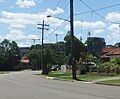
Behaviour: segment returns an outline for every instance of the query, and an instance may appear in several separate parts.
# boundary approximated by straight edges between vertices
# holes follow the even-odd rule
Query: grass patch
[[[77,75],[77,80],[86,81],[91,81],[105,78],[115,77],[119,77],[120,75],[112,76],[98,75],[91,75],[88,74],[84,75]],[[54,79],[58,79],[69,80],[73,80],[72,77],[72,76],[70,72],[64,72],[66,73],[59,71],[51,71],[53,72],[49,72],[48,76],[50,77],[54,77]]]
[[[66,80],[64,79],[68,80],[72,80],[72,75],[68,72],[65,73],[60,71],[53,71],[48,74],[49,77],[55,77],[55,79],[63,79]]]
[[[9,72],[4,71],[0,71],[0,74],[5,74]]]
[[[91,81],[100,79],[113,77],[114,76],[110,76],[98,75],[78,75],[77,78],[84,81]]]
[[[73,80],[72,77],[72,76],[70,72],[64,72],[66,73],[59,71],[53,71],[49,73],[48,76],[50,77],[54,77],[56,79],[71,80]],[[86,81],[91,81],[104,78],[117,77],[115,76],[111,76],[97,75],[77,75],[77,79],[79,80]]]
[[[120,80],[109,80],[105,81],[97,82],[100,84],[113,85],[119,85],[120,87]]]

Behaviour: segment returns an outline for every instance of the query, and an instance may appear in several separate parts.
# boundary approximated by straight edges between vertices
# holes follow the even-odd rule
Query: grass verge
[[[0,74],[5,74],[9,72],[6,71],[0,71]]]
[[[58,79],[67,80],[73,80],[72,77],[72,76],[70,72],[64,72],[66,73],[59,71],[53,71],[49,73],[48,76],[50,77],[54,77],[54,79]],[[99,79],[112,77],[114,76],[110,76],[98,75],[77,75],[77,79],[81,81],[91,81]]]
[[[120,86],[120,79],[118,80],[110,80],[98,82],[98,84],[111,85]]]

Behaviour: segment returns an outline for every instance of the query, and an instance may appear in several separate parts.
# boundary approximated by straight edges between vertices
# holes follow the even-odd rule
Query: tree
[[[28,54],[28,56],[30,60],[30,64],[32,65],[32,69],[40,69],[41,68],[40,63],[41,65],[41,53],[40,49],[33,48],[33,50],[32,48]]]
[[[114,46],[114,47],[119,48],[120,48],[120,41],[118,44],[117,42]]]
[[[14,41],[12,41],[10,51],[9,49],[9,54],[11,66],[15,66],[14,67],[19,64],[19,61],[21,57],[20,55],[20,51],[19,47],[18,47],[16,42]]]
[[[10,41],[6,39],[4,40],[0,43],[0,55],[1,53],[0,57],[1,61],[0,66],[1,64],[1,69],[6,70],[11,70],[15,69],[15,66],[18,65],[20,58],[20,52],[16,42],[13,41],[12,43],[8,42]]]
[[[86,48],[84,44],[78,39],[74,36],[75,52],[75,60],[79,60],[79,58],[82,58],[84,52],[85,53],[86,52]],[[67,56],[71,54],[71,37],[70,32],[68,32],[64,39],[65,41],[66,50],[66,54]],[[68,63],[71,64],[71,61]],[[71,59],[70,58],[70,60],[71,60]]]

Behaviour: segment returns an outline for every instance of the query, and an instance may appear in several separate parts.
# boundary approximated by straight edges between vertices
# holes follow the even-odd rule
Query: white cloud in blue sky
[[[36,6],[36,2],[37,4],[36,0],[17,0],[16,4],[20,7],[23,8],[28,8],[34,6]]]
[[[66,6],[68,1],[69,4],[69,0],[61,0],[59,4],[57,6],[57,4],[59,0],[0,0],[0,31],[1,29],[0,36],[0,41],[6,38],[12,40],[19,41],[18,44],[20,46],[30,46],[32,43],[29,42],[30,39],[36,39],[41,38],[41,30],[37,30],[37,24],[42,22],[44,18],[45,22],[45,23],[50,25],[49,27],[49,31],[45,31],[45,36],[49,35],[48,37],[44,39],[44,43],[55,42],[55,34],[59,34],[58,39],[63,41],[63,39],[67,32],[68,31],[70,30],[70,25],[69,23],[54,17],[65,18],[63,19],[69,19],[70,14],[69,13],[69,6],[70,5]],[[85,41],[89,30],[91,32],[91,36],[96,36],[105,38],[107,44],[113,44],[119,42],[120,42],[120,29],[119,24],[114,24],[108,21],[109,20],[120,23],[120,14],[119,5],[118,7],[114,7],[109,9],[98,11],[99,14],[106,18],[107,19],[104,19],[94,13],[93,14],[92,19],[90,22],[91,13],[84,14],[82,15],[74,16],[74,24],[75,36],[79,39],[81,36],[83,39],[83,41]],[[103,0],[98,1],[94,0],[84,0],[85,3],[88,4],[91,8],[96,9],[120,3],[119,0],[111,0],[107,1]],[[79,0],[74,0],[75,5],[74,8],[74,13],[83,12],[84,12],[91,10],[87,8],[81,4]],[[53,17],[49,18],[45,17],[48,15],[52,15]],[[24,43],[22,42],[26,40],[28,40],[28,42]],[[61,25],[61,27],[57,29],[56,28]],[[53,33],[52,33],[55,29],[57,30]],[[61,38],[59,38],[60,35]],[[82,22],[81,20],[82,17]]]
[[[55,27],[58,26],[63,22],[65,21],[61,20],[60,20],[56,18],[47,18],[46,15],[53,14],[51,15],[56,15],[61,13],[65,13],[63,12],[65,11],[59,8],[57,8],[57,9],[53,11],[54,10],[48,9],[44,12],[34,14],[26,13],[15,13],[11,12],[3,11],[1,13],[0,23],[6,24],[8,25],[9,33],[4,37],[3,38],[3,39],[7,38],[5,39],[13,40],[17,41],[26,39],[30,40],[28,39],[37,39],[41,38],[37,35],[26,33],[25,34],[23,30],[28,26],[31,25],[36,26],[37,23],[41,23],[43,19],[47,22],[52,24],[50,25]],[[58,32],[61,33],[63,32]]]
[[[107,19],[115,22],[120,22],[120,12],[110,12],[112,13],[108,13],[106,17]]]
[[[0,2],[4,2],[6,0],[0,0]]]

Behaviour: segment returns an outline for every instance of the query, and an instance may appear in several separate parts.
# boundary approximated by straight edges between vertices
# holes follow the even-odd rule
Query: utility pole
[[[32,39],[33,41],[33,45],[35,45],[35,41],[37,40],[41,40],[39,39]]]
[[[37,28],[42,30],[42,44],[41,57],[41,62],[42,74],[47,74],[48,73],[47,68],[48,67],[44,66],[43,53],[43,49],[44,37],[44,30],[48,30],[50,29],[44,27],[46,26],[50,26],[48,25],[47,25],[44,23],[44,19],[42,24],[37,24],[42,26],[41,28],[39,27]]]
[[[90,37],[91,36],[91,32],[90,34],[89,30],[87,35]]]
[[[71,52],[72,66],[72,75],[73,79],[77,80],[75,79],[77,79],[76,76],[76,72],[75,59],[75,51],[74,38],[74,27],[73,23],[74,19],[73,14],[74,16],[73,5],[73,0],[70,0],[70,25],[71,29],[70,27],[71,37]]]
[[[56,44],[58,41],[58,34],[55,34],[56,38]]]

